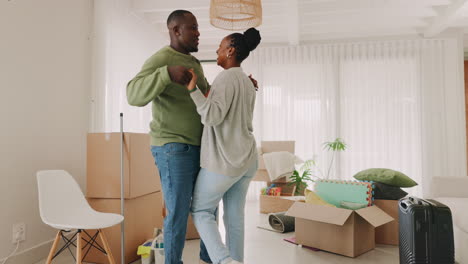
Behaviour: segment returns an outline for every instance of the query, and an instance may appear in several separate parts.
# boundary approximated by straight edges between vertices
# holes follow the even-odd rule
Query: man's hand
[[[182,66],[169,66],[167,67],[168,73],[172,81],[178,83],[182,85],[185,85],[189,83],[192,78],[192,76],[188,70],[188,69]]]
[[[258,90],[258,85],[257,80],[254,79],[251,74],[248,76],[249,78],[252,82],[256,90],[257,92]]]

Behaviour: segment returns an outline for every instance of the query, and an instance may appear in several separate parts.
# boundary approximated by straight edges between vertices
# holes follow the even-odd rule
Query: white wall
[[[145,61],[162,47],[169,44],[168,36],[160,33],[155,26],[131,12],[131,0],[100,0],[95,2],[94,21],[93,60],[92,90],[91,127],[91,132],[114,132],[119,131],[119,113],[124,112],[124,131],[129,132],[140,132],[145,133],[149,131],[149,123],[151,119],[151,104],[141,108],[129,106],[126,99],[126,85],[140,70]]]
[[[42,223],[39,216],[35,174],[37,170],[58,168],[68,170],[84,188],[85,178],[85,164],[86,136],[89,120],[90,69],[91,47],[89,38],[91,29],[92,9],[92,0],[23,0],[0,1],[0,78],[1,82],[0,113],[0,260],[5,257],[15,248],[11,241],[13,224],[17,222],[26,222],[26,241],[20,244],[19,253],[26,251],[53,239],[55,231]]]

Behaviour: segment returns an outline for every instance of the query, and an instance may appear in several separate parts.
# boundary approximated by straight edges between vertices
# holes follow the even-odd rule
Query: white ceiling
[[[370,38],[409,35],[418,35],[426,37],[432,37],[450,28],[468,28],[468,0],[262,0],[263,16],[263,22],[259,29],[262,34],[262,45],[290,44],[294,45],[307,42],[341,39]],[[167,35],[166,20],[168,15],[175,9],[185,9],[194,13],[199,23],[200,39],[200,50],[197,56],[202,58],[215,57],[214,53],[221,39],[232,32],[215,28],[209,22],[209,10],[210,0],[174,0],[170,1],[154,0],[132,0],[132,11],[149,23],[154,24],[157,29]]]

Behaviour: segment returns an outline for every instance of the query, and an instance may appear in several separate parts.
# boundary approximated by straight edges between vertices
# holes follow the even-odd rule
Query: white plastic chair
[[[39,203],[40,215],[43,222],[48,225],[59,230],[56,236],[46,262],[48,264],[52,263],[52,259],[71,246],[76,246],[76,263],[82,263],[83,257],[82,252],[89,246],[87,253],[93,247],[106,254],[108,259],[111,264],[115,263],[107,241],[101,229],[113,226],[122,222],[124,218],[118,214],[97,212],[90,207],[79,186],[72,176],[67,172],[63,170],[47,170],[37,172]],[[61,237],[66,244],[56,253],[55,252]],[[63,234],[76,230],[71,239]],[[85,230],[94,229],[98,231],[92,236]],[[102,241],[103,247],[97,241],[98,235]],[[82,242],[86,242],[85,246]]]

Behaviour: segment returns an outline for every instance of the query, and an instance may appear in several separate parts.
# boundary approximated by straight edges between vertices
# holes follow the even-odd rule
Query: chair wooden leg
[[[76,241],[76,264],[81,264],[82,262],[82,238],[81,231],[78,231]]]
[[[46,264],[50,264],[55,253],[55,251],[57,247],[60,240],[61,235],[61,231],[60,229],[57,233],[57,234],[53,243],[52,247],[50,251],[47,259]]]
[[[107,254],[107,257],[110,264],[115,264],[115,260],[114,259],[111,251],[107,240],[102,230],[100,228],[99,231],[99,235],[101,240],[103,244],[103,246]]]

